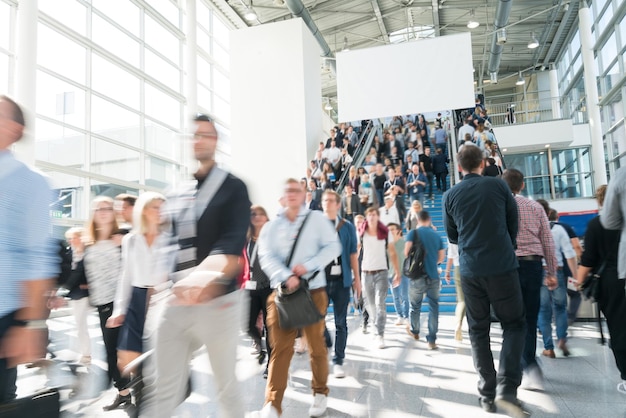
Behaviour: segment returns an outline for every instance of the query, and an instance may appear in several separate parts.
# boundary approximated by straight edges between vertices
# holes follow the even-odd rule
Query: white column
[[[34,164],[35,158],[35,122],[36,100],[36,70],[37,48],[37,24],[38,0],[20,0],[17,5],[16,27],[16,44],[15,99],[22,108],[25,114],[27,126],[24,136],[14,147],[15,153],[19,159],[29,164]]]
[[[597,70],[594,58],[593,47],[594,42],[592,36],[591,28],[592,26],[591,13],[585,0],[581,0],[579,11],[579,27],[584,74],[584,83],[586,98],[586,106],[589,122],[591,141],[591,156],[593,168],[594,188],[607,183],[607,175],[605,165],[605,159],[602,135],[601,119],[597,85]]]
[[[306,169],[320,138],[322,110],[319,46],[301,19],[289,20],[242,29],[231,32],[230,51],[232,171],[246,182],[252,203],[263,205],[272,217],[276,212],[284,181],[290,177],[299,179],[305,175]]]
[[[188,134],[194,131],[195,127],[192,119],[198,112],[197,87],[198,83],[197,76],[197,25],[196,0],[186,0],[185,18],[186,22],[185,54],[184,85],[186,100],[183,125],[184,132]],[[184,141],[181,142],[182,150],[182,162],[192,173],[197,165],[191,150],[191,146]]]
[[[556,69],[552,66],[548,72],[549,78],[550,94],[552,113],[553,119],[560,119],[562,116],[560,105],[558,86],[558,78]]]

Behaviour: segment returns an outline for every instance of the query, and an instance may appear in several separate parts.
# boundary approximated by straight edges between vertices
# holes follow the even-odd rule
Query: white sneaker
[[[272,402],[268,402],[260,411],[256,411],[252,412],[249,416],[249,418],[279,418],[279,416],[278,412],[275,407],[270,403]]]
[[[375,340],[376,344],[379,349],[384,349],[385,347],[384,337],[380,335],[378,335]]]
[[[315,394],[314,397],[313,403],[309,410],[309,417],[319,417],[323,415],[326,411],[327,407],[327,396],[322,394]]]
[[[345,372],[342,366],[343,365],[335,364],[333,367],[333,373],[336,379],[337,378],[344,378],[345,376]]]
[[[399,316],[395,322],[395,325],[399,326],[404,324],[404,318],[400,317]]]

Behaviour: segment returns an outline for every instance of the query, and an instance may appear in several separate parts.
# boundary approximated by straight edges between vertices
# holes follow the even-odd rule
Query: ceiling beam
[[[390,42],[387,29],[386,28],[382,15],[378,1],[379,0],[370,0],[377,20],[380,30],[384,40],[387,44]],[[437,0],[432,0],[435,1]]]
[[[433,24],[435,33],[435,37],[439,37],[440,35],[440,30],[439,11],[439,7],[438,0],[432,0],[432,10]]]

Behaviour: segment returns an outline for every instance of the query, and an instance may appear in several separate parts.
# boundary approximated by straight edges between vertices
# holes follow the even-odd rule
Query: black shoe
[[[263,378],[266,379],[268,378],[268,368],[266,367],[263,373]]]
[[[263,363],[265,359],[267,354],[265,350],[264,352],[263,350],[257,355],[258,364],[263,364]]]
[[[493,398],[482,397],[480,398],[479,399],[479,404],[485,412],[494,413],[496,412],[496,408]]]
[[[131,397],[130,393],[126,395],[121,395],[118,393],[114,401],[109,405],[103,407],[104,412],[105,411],[109,411],[117,409],[120,407],[124,407],[124,408],[130,405],[131,405]]]

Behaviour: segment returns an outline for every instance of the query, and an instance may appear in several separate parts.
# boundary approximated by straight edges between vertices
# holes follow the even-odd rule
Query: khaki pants
[[[278,412],[282,415],[282,402],[288,379],[289,367],[294,351],[294,343],[298,329],[280,329],[278,315],[274,300],[275,292],[268,296],[267,305],[267,327],[269,328],[270,342],[272,349],[269,365],[269,371],[266,390],[265,403],[271,402]],[[321,394],[328,395],[329,391],[327,383],[329,369],[328,362],[328,355],[324,337],[325,320],[323,319],[318,322],[303,328],[302,332],[307,339],[312,373],[312,389],[314,394]],[[311,290],[311,296],[320,313],[326,314],[328,299],[325,288]]]

